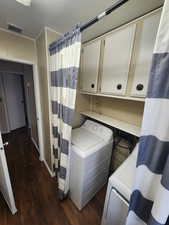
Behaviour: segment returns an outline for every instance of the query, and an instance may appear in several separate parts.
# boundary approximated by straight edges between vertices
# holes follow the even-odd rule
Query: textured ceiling
[[[67,31],[77,23],[83,23],[87,22],[91,19],[96,16],[105,9],[112,5],[112,0],[32,0],[32,4],[30,8],[22,5],[18,3],[14,0],[0,0],[0,27],[5,28],[7,27],[7,23],[11,23],[23,28],[24,30],[23,34],[33,38],[36,38],[40,31],[44,26],[48,26],[61,33],[63,33]],[[162,5],[164,1],[162,0],[130,0],[127,4],[114,12],[93,26],[83,33],[83,40],[88,40],[93,38],[113,28],[114,27],[129,21],[154,9]]]

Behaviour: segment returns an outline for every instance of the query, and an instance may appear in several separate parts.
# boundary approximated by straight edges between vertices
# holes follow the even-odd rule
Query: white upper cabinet
[[[97,92],[98,77],[99,69],[100,53],[101,41],[99,40],[100,41],[96,41],[83,47],[82,52],[81,65],[80,84],[80,89],[83,91],[95,93]]]
[[[131,93],[132,96],[141,97],[145,97],[147,91],[149,76],[151,68],[152,59],[155,42],[159,24],[161,13],[162,12],[159,12],[146,18],[139,25],[143,27],[142,28],[139,35],[138,36],[136,52],[135,67],[134,74],[134,78]]]
[[[80,88],[82,92],[86,92],[97,95],[108,96],[139,101],[144,101],[144,97],[146,96],[148,84],[152,61],[153,52],[161,15],[161,9],[155,11],[136,20],[127,25],[121,27],[83,46],[81,59]]]
[[[109,36],[108,35],[105,39],[105,44],[103,60],[103,66],[101,84],[101,92],[106,94],[121,95],[125,95],[128,78],[128,75],[129,71],[132,52],[134,41],[136,25],[134,24],[133,24],[114,32]]]

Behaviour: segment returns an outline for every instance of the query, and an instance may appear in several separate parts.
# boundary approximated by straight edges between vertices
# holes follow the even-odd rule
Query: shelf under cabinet
[[[114,119],[110,117],[97,113],[90,111],[83,111],[85,112],[81,112],[81,114],[90,118],[97,120],[110,126],[114,127],[118,129],[126,132],[130,134],[134,135],[138,137],[140,136],[140,132],[141,128],[137,126],[130,124],[120,120]]]
[[[119,96],[109,94],[95,93],[88,92],[80,91],[80,94],[91,95],[105,97],[114,98],[118,99],[127,100],[134,101],[145,102],[145,98],[141,98],[137,97],[139,98],[134,97],[122,96],[119,95]]]

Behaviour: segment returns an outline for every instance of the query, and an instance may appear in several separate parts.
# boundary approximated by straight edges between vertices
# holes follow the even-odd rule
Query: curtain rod
[[[112,5],[112,6],[108,8],[103,12],[96,17],[80,27],[80,31],[82,32],[88,28],[89,27],[96,23],[104,17],[108,15],[113,12],[113,11],[117,9],[129,1],[130,0],[120,0],[118,1]]]

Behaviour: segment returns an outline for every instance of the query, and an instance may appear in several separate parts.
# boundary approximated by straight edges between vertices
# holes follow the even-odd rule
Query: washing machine
[[[104,208],[102,219],[102,225],[125,225],[126,220],[128,213],[129,203],[133,185],[136,169],[136,163],[138,151],[138,146],[136,146],[132,153],[123,163],[113,174],[109,179]]]
[[[112,130],[96,122],[90,120],[86,120],[84,124],[79,128],[73,129],[72,134],[72,144],[70,158],[70,197],[78,209],[81,210],[95,195],[103,186],[107,182],[108,178],[111,157],[113,145],[113,134]]]

